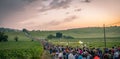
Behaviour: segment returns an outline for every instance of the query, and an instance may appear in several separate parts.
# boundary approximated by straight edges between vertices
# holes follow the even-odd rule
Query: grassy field
[[[60,44],[64,45],[68,44],[69,41],[69,45],[72,46],[82,46],[77,42],[81,41],[85,43],[83,44],[86,44],[89,48],[89,46],[96,47],[104,47],[104,35],[103,28],[99,27],[91,27],[93,28],[87,27],[89,28],[81,28],[73,29],[58,31],[37,31],[31,32],[33,36],[40,38],[45,38],[49,35],[51,34],[54,35],[57,33],[55,32],[60,32],[64,34],[62,35],[71,36],[75,38],[73,39],[67,39],[61,38],[61,40],[57,39],[50,39],[48,40],[54,44]],[[116,46],[120,45],[120,27],[106,27],[106,35],[107,47],[111,47],[116,45]]]
[[[17,36],[18,37],[18,41],[30,41],[32,40],[25,36],[26,35],[22,32],[5,32],[5,34],[9,36],[8,39],[8,41],[16,41],[13,39]]]
[[[47,39],[47,36],[51,34],[55,36],[56,34],[56,32],[60,32],[64,34],[63,35],[67,36],[71,36],[75,38],[73,39],[67,39],[61,38],[60,40],[58,39],[48,39],[48,41],[56,45],[67,45],[75,47],[78,46],[80,47],[85,46],[89,47],[93,48],[91,47],[95,47],[98,48],[96,47],[104,48],[104,41],[103,28],[97,27],[88,28],[90,27],[86,28],[82,28],[72,29],[67,30],[55,31],[30,31],[30,33],[33,37],[43,39]],[[21,57],[21,59],[29,59],[33,57],[39,57],[38,59],[40,58],[41,53],[42,55],[43,49],[39,42],[37,41],[33,41],[32,43],[31,39],[30,39],[27,37],[25,35],[22,31],[18,31],[18,32],[13,31],[11,32],[5,32],[6,35],[8,35],[8,42],[0,42],[0,55],[1,53],[0,57],[3,59],[5,59],[6,55],[9,59],[11,57],[12,59],[16,59],[17,57]],[[107,27],[106,30],[106,35],[107,47],[118,46],[120,45],[120,27]],[[15,42],[14,38],[16,37],[14,36],[18,36],[19,40],[18,38],[18,42]],[[84,44],[80,44],[79,41],[82,41],[83,43]],[[38,58],[34,58],[36,59]],[[18,53],[15,53],[16,52]],[[14,53],[16,54],[13,54]],[[32,55],[33,54],[35,55]],[[26,56],[28,57],[25,57]]]
[[[33,48],[40,47],[40,43],[35,41],[36,42],[32,41],[34,42],[30,41],[21,41],[19,42],[10,41],[6,42],[0,42],[0,49],[26,49]]]
[[[99,27],[93,27],[91,28],[87,27],[89,28],[85,28],[71,29],[67,30],[55,31],[33,31],[29,32],[32,33],[30,34],[36,37],[45,38],[49,35],[51,34],[55,35],[57,31],[58,32],[64,33],[62,34],[64,35],[71,36],[75,38],[103,38],[104,34],[103,36],[103,28]],[[106,36],[109,38],[115,38],[120,37],[120,27],[107,27],[106,30]]]
[[[39,41],[31,41],[31,39],[29,39],[29,38],[25,36],[23,32],[5,32],[6,35],[8,35],[8,42],[0,42],[0,59],[40,59],[43,52],[44,51],[42,46]],[[17,43],[14,39],[17,35],[18,39],[18,41]]]

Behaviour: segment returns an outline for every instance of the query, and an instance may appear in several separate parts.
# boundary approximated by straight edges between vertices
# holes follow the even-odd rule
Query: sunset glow
[[[3,6],[0,6],[1,9],[0,10],[1,14],[0,15],[0,27],[4,27],[17,29],[21,29],[25,28],[31,30],[61,30],[74,28],[89,27],[100,27],[104,25],[102,24],[106,24],[108,26],[116,25],[120,26],[120,0],[90,0],[92,1],[88,3],[84,2],[80,2],[83,0],[39,0],[31,1],[31,2],[28,0],[24,1],[14,0],[8,1],[10,0],[6,0],[5,2],[4,0]],[[10,5],[8,4],[13,4],[14,6],[14,7]],[[8,10],[2,10],[3,9],[10,9]],[[9,5],[7,7],[5,5]],[[11,7],[12,8],[6,8],[9,7]]]

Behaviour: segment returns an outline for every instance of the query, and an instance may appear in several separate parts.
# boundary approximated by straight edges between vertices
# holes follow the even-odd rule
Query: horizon
[[[25,28],[19,29],[12,28],[0,27],[0,28],[9,29],[16,30],[20,30],[20,31],[24,29],[28,30],[29,31],[59,31],[70,30],[79,29],[92,28],[102,28],[104,27],[99,27],[95,26],[97,27],[85,27],[73,28],[66,29],[58,30],[35,30],[37,29],[30,30]],[[105,26],[105,28],[114,27],[120,27],[120,26],[114,25],[112,26]]]
[[[18,30],[25,28],[29,30],[64,30],[77,28],[94,27],[102,27],[104,23],[107,26],[120,26],[120,11],[119,13],[120,8],[119,6],[120,0],[90,0],[90,2],[82,2],[86,0],[24,0],[26,1],[18,0],[1,0],[0,3],[0,27],[10,28],[15,29],[20,29]]]

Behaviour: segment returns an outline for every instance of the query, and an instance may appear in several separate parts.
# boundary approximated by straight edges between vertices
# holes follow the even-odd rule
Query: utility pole
[[[106,49],[106,33],[105,28],[106,30],[105,25],[106,24],[103,24],[104,36],[104,44]]]

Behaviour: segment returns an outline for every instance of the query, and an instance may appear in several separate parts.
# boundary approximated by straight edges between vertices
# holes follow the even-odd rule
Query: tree
[[[0,32],[0,42],[4,41],[3,42],[9,41],[8,40],[8,36],[3,33],[5,32]]]
[[[49,39],[55,38],[55,36],[51,34],[46,37]]]
[[[62,38],[62,33],[58,32],[56,34],[56,38]]]
[[[22,31],[28,34],[29,34],[27,29],[23,29]]]
[[[8,36],[6,35],[4,35],[3,40],[4,42],[8,41]]]
[[[18,37],[17,36],[13,39],[17,42],[18,41]]]

